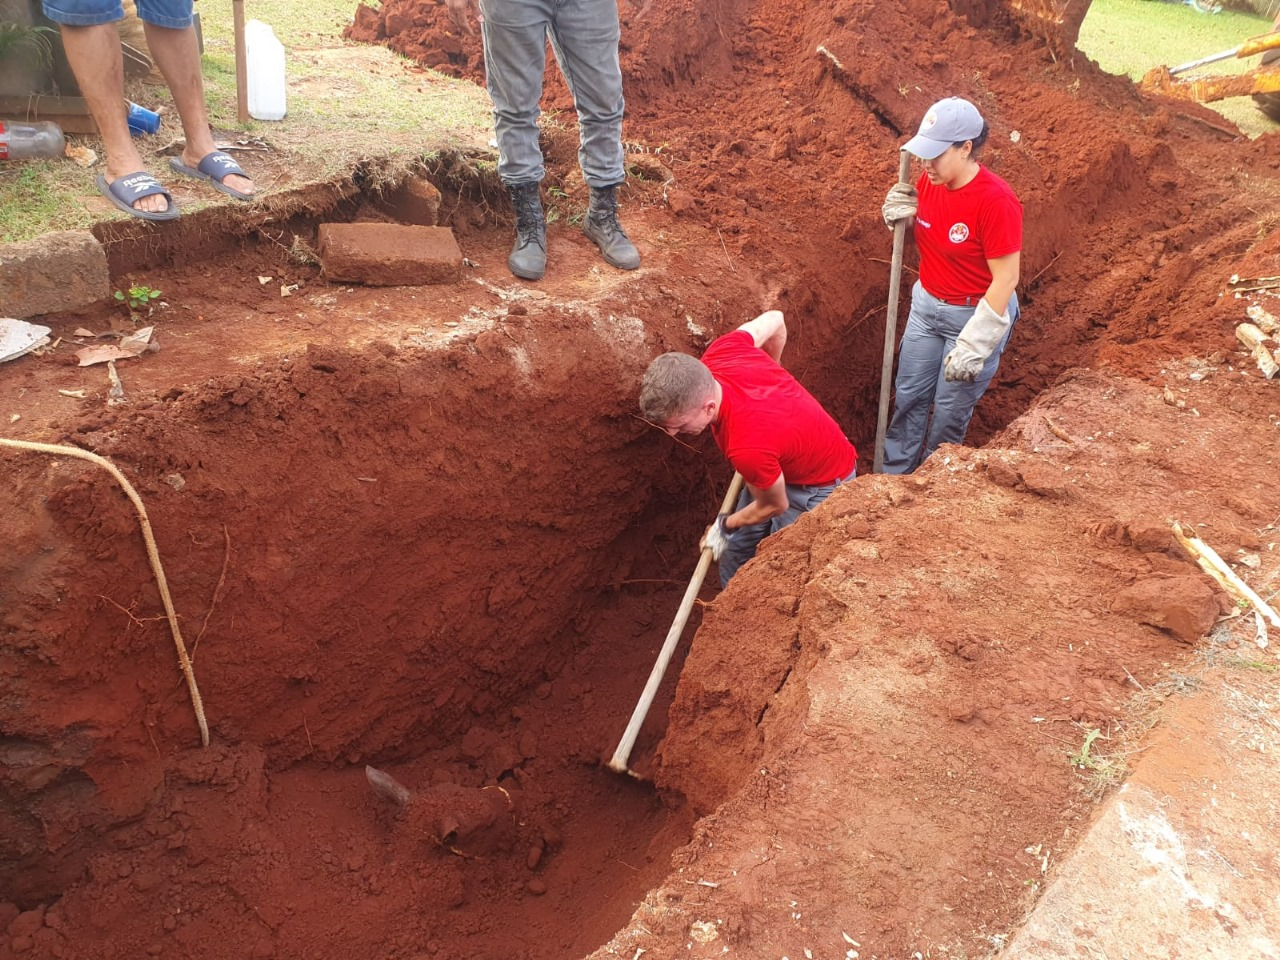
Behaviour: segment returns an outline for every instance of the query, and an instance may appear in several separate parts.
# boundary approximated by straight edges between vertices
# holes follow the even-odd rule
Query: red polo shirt
[[[711,428],[717,444],[746,482],[758,488],[770,488],[782,474],[787,483],[797,485],[825,485],[849,476],[857,462],[856,450],[835,421],[797,380],[757,345],[748,331],[736,330],[713,341],[701,358],[723,389],[718,421]]]

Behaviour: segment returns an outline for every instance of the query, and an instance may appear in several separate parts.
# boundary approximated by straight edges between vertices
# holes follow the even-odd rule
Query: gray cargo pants
[[[947,382],[943,375],[943,360],[952,349],[966,322],[973,316],[975,305],[951,305],[929,294],[917,280],[913,288],[910,315],[901,341],[892,417],[885,434],[883,473],[909,474],[942,443],[962,443],[976,405],[996,373],[1004,349],[1018,319],[1019,309],[1016,294],[1010,299],[1011,326],[973,382]]]
[[[548,37],[575,103],[580,127],[579,161],[586,181],[592,188],[621,184],[625,178],[621,135],[624,105],[619,57],[620,24],[616,0],[480,0],[488,92],[493,103],[496,135],[500,154],[498,172],[504,184],[541,182],[545,172],[539,142],[538,119]]]

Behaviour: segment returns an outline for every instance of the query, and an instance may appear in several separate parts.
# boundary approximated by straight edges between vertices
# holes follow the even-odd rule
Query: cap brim
[[[943,153],[953,144],[949,141],[939,141],[921,135],[917,135],[907,142],[901,149],[911,153],[922,160],[930,160],[935,159]]]

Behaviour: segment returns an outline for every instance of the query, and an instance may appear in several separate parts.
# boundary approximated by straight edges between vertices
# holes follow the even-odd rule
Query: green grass
[[[1093,0],[1080,32],[1078,47],[1108,72],[1125,75],[1137,81],[1151,68],[1164,65],[1171,67],[1236,47],[1251,37],[1270,32],[1272,22],[1258,15],[1225,10],[1217,14],[1204,14],[1187,5],[1146,0]],[[1230,99],[1207,105],[1237,124],[1246,134],[1253,136],[1278,130],[1280,126],[1259,112],[1248,97]],[[1257,65],[1259,57],[1225,60],[1205,68],[1205,72],[1217,74],[1241,73]]]
[[[272,163],[259,168],[272,171],[258,179],[259,192],[264,195],[296,185],[346,176],[365,160],[385,160],[400,170],[413,160],[449,149],[485,150],[493,126],[487,94],[475,84],[421,69],[386,48],[346,42],[340,35],[355,13],[356,0],[252,0],[245,15],[270,24],[286,49],[287,115],[281,122],[237,121],[232,0],[201,0],[197,5],[205,43],[202,69],[211,123],[234,138],[260,139],[270,147]],[[23,241],[55,229],[82,229],[104,219],[126,216],[106,212],[93,183],[105,160],[98,138],[74,137],[98,152],[98,163],[86,169],[65,161],[0,164],[0,242]],[[134,141],[148,167],[164,181],[169,179],[166,153],[182,132],[167,87],[131,79],[125,96],[151,109],[167,108],[159,134]],[[196,191],[184,198],[183,209],[190,212],[226,200],[212,191]]]
[[[80,202],[79,189],[60,175],[68,164],[64,161],[46,160],[33,160],[20,163],[0,163],[0,208],[4,209],[0,221],[0,243],[19,242],[56,228],[60,229],[67,211],[76,209]]]

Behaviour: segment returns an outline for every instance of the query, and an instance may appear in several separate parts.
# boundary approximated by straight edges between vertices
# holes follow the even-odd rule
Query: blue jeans
[[[624,108],[619,52],[620,27],[617,0],[480,0],[487,86],[493,104],[496,135],[499,146],[498,174],[505,184],[541,182],[545,173],[539,142],[538,120],[548,38],[574,100],[580,127],[579,161],[586,181],[592,188],[621,184],[625,178],[621,133]]]
[[[943,361],[974,312],[974,306],[959,306],[946,303],[929,294],[917,280],[913,288],[910,315],[902,338],[895,384],[894,410],[885,437],[883,473],[909,474],[942,443],[960,444],[963,440],[975,407],[998,369],[1001,356],[1019,316],[1016,294],[1011,298],[1008,309],[1013,322],[973,382],[947,382],[943,375]]]
[[[795,522],[801,514],[813,509],[828,498],[837,487],[854,479],[856,475],[856,467],[848,476],[829,484],[819,485],[785,485],[789,507],[783,513],[760,524],[738,528],[730,540],[718,563],[722,589],[741,566],[754,557],[759,545],[765,537]],[[745,487],[740,496],[734,511],[741,510],[754,499]]]
[[[42,5],[45,16],[58,23],[70,26],[93,26],[122,20],[124,15],[121,0],[43,0]],[[144,22],[170,29],[185,29],[193,25],[193,0],[137,0],[138,17]]]

